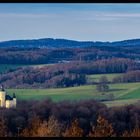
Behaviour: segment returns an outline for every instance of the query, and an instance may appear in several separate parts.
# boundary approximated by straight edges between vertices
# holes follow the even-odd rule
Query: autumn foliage
[[[99,115],[97,120],[97,124],[96,125],[92,125],[92,129],[89,133],[88,135],[84,135],[84,131],[83,129],[79,127],[78,121],[76,118],[73,122],[72,120],[70,127],[67,127],[63,133],[62,125],[52,116],[50,117],[48,121],[41,121],[39,117],[37,116],[36,116],[31,120],[31,124],[21,132],[19,136],[22,137],[84,137],[82,136],[91,137],[116,137],[116,134],[113,128],[111,123],[110,123],[103,117]],[[140,129],[138,128],[134,128],[131,132],[125,131],[124,132],[122,135],[124,137],[140,137]],[[2,135],[5,136],[7,135]]]
[[[140,128],[134,128],[133,130],[129,132],[127,131],[126,130],[123,134],[123,137],[140,137]]]
[[[33,101],[27,102],[29,101],[20,102],[17,108],[4,109],[0,108],[0,137],[10,137],[8,136],[16,137],[140,137],[140,122],[139,117],[140,107],[132,105],[119,107],[112,107],[108,108],[103,104],[92,100],[72,102],[68,101],[64,101],[57,103],[55,103],[48,99],[44,101]]]
[[[20,136],[27,137],[53,137],[57,136],[56,137],[60,136],[61,126],[56,119],[52,116],[50,117],[48,121],[42,121],[38,116],[34,116],[36,117],[32,118],[31,122],[28,127],[23,130],[20,134]]]
[[[78,120],[74,120],[71,125],[70,128],[66,129],[66,130],[63,134],[64,137],[82,137],[83,136],[83,132],[82,127],[81,129],[78,125]]]
[[[113,129],[112,124],[108,122],[109,121],[104,118],[100,116],[99,116],[97,120],[97,125],[96,126],[92,126],[92,130],[89,134],[89,137],[111,137],[115,136],[115,133]]]

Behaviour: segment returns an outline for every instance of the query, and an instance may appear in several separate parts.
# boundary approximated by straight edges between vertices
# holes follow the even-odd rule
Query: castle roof
[[[13,100],[13,98],[11,96],[7,95],[6,95],[5,99],[8,100]]]

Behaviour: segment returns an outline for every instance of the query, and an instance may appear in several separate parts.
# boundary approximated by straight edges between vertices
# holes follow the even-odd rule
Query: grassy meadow
[[[47,98],[51,98],[53,101],[72,100],[92,99],[103,99],[110,93],[114,95],[115,99],[114,101],[108,101],[104,102],[105,104],[109,106],[122,105],[136,102],[139,98],[140,100],[140,83],[127,83],[125,84],[110,84],[109,87],[110,87],[110,91],[106,92],[105,95],[103,95],[97,91],[96,90],[96,86],[94,85],[90,85],[75,87],[65,88],[47,89],[7,89],[7,92],[12,95],[13,92],[15,92],[18,100],[29,100],[33,99],[38,100],[42,100]]]
[[[89,81],[98,82],[99,82],[100,77],[102,76],[106,76],[107,77],[109,82],[111,82],[114,77],[121,75],[121,73],[117,73],[113,74],[96,74],[88,75],[87,77]]]

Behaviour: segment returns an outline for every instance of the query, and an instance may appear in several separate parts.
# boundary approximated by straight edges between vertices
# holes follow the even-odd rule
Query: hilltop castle
[[[5,91],[3,87],[4,86],[1,86],[0,91],[0,107],[6,107],[7,108],[16,107],[16,97],[14,93],[13,92],[13,97],[9,96]]]

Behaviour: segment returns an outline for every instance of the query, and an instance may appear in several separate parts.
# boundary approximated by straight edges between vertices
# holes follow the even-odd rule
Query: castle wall
[[[10,100],[6,100],[6,108],[10,108]]]
[[[6,100],[6,104],[5,107],[7,108],[16,107],[16,100]]]
[[[13,107],[16,107],[16,98],[13,98]]]
[[[6,100],[6,108],[8,108],[15,107],[14,102],[13,100]]]
[[[1,107],[5,107],[5,97],[6,93],[4,91],[0,91],[0,105]]]

